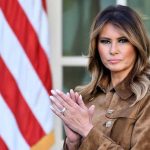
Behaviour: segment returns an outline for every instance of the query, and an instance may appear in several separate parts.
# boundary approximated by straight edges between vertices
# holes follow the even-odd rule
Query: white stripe
[[[49,31],[48,30],[48,19],[46,14],[42,6],[42,0],[18,0],[18,1],[23,9],[25,13],[35,30],[38,36],[40,42],[46,53],[49,59],[50,51],[50,50],[49,47],[50,49],[48,38],[49,40],[48,35]],[[42,27],[41,25],[42,23]]]
[[[87,66],[88,62],[88,59],[86,57],[76,56],[71,56],[73,57],[70,56],[68,57],[64,57],[60,59],[62,60],[60,60],[63,66]]]
[[[0,25],[0,33],[4,33],[0,35],[1,42],[0,47],[1,50],[2,48],[2,54],[1,54],[4,61],[14,77],[17,83],[22,94],[27,102],[33,113],[39,122],[46,133],[48,133],[53,127],[53,116],[49,106],[50,106],[49,96],[46,90],[37,75],[29,60],[21,46],[16,37],[10,28],[5,19],[2,12],[0,10],[0,20],[2,21]],[[1,32],[4,31],[6,32]]]
[[[116,4],[119,5],[125,5],[126,7],[127,3],[127,0],[116,0]]]
[[[24,139],[19,130],[15,119],[14,118],[14,117],[12,113],[7,105],[1,95],[0,96],[0,116],[1,120],[0,125],[0,131],[2,138],[9,149],[10,150],[28,150],[30,149],[29,146]]]

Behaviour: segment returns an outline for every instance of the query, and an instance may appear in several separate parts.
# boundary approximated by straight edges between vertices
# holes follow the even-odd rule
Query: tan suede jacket
[[[147,93],[144,98],[139,101],[135,102],[135,96],[130,89],[126,81],[124,81],[118,85],[114,88],[110,87],[105,88],[100,85],[98,86],[99,90],[99,94],[94,98],[90,100],[87,104],[88,107],[94,104],[95,106],[95,112],[93,118],[93,123],[94,127],[91,130],[86,138],[82,140],[80,146],[76,150],[131,150],[150,150],[150,89]],[[64,150],[68,150],[66,145],[64,142]]]

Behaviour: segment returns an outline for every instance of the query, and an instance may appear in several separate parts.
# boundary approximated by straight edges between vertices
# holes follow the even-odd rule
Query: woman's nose
[[[120,53],[119,52],[118,48],[117,43],[116,44],[115,42],[111,44],[110,49],[110,54],[113,55]]]

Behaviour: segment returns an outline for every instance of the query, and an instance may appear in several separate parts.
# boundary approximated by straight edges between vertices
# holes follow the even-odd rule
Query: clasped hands
[[[70,90],[70,92],[66,94],[59,90],[51,90],[52,96],[51,94],[50,98],[52,105],[51,110],[64,122],[64,126],[67,138],[71,141],[69,142],[73,142],[79,139],[81,137],[85,138],[93,127],[92,123],[92,119],[95,107],[94,105],[88,108],[85,105],[82,99],[82,96],[72,90]]]

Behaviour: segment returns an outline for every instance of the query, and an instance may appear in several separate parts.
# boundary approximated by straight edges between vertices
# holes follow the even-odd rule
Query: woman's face
[[[134,46],[130,43],[121,30],[117,27],[109,23],[107,23],[103,28],[99,36],[98,47],[98,51],[103,64],[104,64],[105,67],[111,71],[111,73],[119,73],[124,74],[124,75],[129,73],[133,66],[136,58],[136,54]]]

